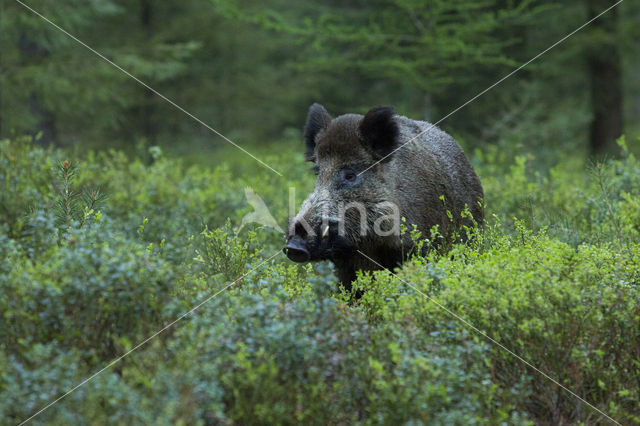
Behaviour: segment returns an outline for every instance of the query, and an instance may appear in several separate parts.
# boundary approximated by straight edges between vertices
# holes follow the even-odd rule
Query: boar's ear
[[[390,157],[384,158],[392,153],[398,145],[399,128],[396,122],[393,118],[395,110],[391,107],[377,107],[368,111],[360,123],[358,128],[361,143],[375,155],[379,159],[384,159],[388,161]]]
[[[305,159],[308,161],[315,161],[314,153],[316,142],[316,137],[318,133],[329,125],[332,119],[329,114],[323,106],[315,102],[309,109],[307,120],[304,129],[305,153]]]

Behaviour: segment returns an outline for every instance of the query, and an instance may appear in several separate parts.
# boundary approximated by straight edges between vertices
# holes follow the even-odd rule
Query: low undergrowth
[[[261,196],[282,228],[286,223],[289,185],[302,197],[313,186],[313,175],[299,158],[269,158],[287,178],[267,172],[241,177],[225,166],[208,170],[165,158],[156,148],[148,161],[130,159],[118,152],[87,153],[80,159],[68,159],[65,152],[39,147],[28,138],[0,143],[0,423],[14,424],[24,420],[127,351],[133,352],[36,417],[38,423],[192,424],[395,423],[424,424],[602,424],[608,419],[543,375],[541,371],[623,425],[640,422],[640,166],[621,139],[621,157],[586,168],[571,161],[547,171],[533,171],[526,155],[507,159],[490,149],[474,158],[487,195],[487,222],[468,244],[414,258],[398,270],[359,276],[350,294],[339,288],[327,264],[293,265],[280,254],[283,236],[270,228],[248,224],[239,231],[242,216],[251,211],[243,191],[248,186]],[[136,346],[165,326],[164,331],[140,347]],[[531,363],[529,367],[505,348]]]

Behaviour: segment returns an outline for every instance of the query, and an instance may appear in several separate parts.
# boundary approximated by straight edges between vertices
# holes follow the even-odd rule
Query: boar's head
[[[335,261],[353,256],[355,252],[371,245],[381,244],[381,238],[399,238],[399,211],[394,201],[387,169],[394,152],[399,146],[399,128],[394,119],[394,110],[389,107],[372,108],[366,115],[346,114],[333,119],[322,105],[314,104],[310,108],[304,131],[305,153],[306,160],[314,163],[317,179],[314,191],[303,203],[299,212],[291,221],[288,228],[287,243],[284,251],[291,260],[301,262],[326,259]]]

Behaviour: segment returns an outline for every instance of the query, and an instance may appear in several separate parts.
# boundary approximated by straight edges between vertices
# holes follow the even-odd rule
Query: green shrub
[[[543,171],[533,169],[535,157],[530,154],[515,157],[512,164],[510,159],[502,157],[501,153],[490,147],[481,155],[478,173],[482,179],[489,215],[496,214],[511,233],[515,230],[514,219],[524,220],[529,228],[535,230],[547,227],[550,235],[574,245],[584,242],[598,244],[613,241],[617,243],[637,242],[640,237],[640,223],[636,207],[640,196],[640,164],[627,147],[624,139],[618,141],[621,151],[621,158],[603,163],[585,165],[580,159],[568,158],[549,170]]]
[[[48,227],[53,221],[42,218],[42,228],[32,221],[30,228],[34,235],[49,235],[47,249],[37,253],[37,259],[33,259],[33,252],[13,253],[2,268],[6,271],[0,278],[0,291],[3,295],[0,306],[3,315],[0,319],[0,338],[7,346],[15,349],[33,344],[57,341],[69,347],[81,348],[87,356],[96,356],[102,362],[116,355],[116,340],[121,335],[133,340],[139,339],[159,326],[171,314],[169,294],[174,284],[174,274],[169,264],[163,259],[150,253],[144,245],[114,233],[106,226],[97,226],[81,230],[71,230],[66,238],[55,244],[55,231]],[[42,217],[38,212],[35,219]],[[27,244],[35,244],[31,239]]]
[[[55,196],[52,186],[54,179],[54,165],[60,157],[60,152],[33,146],[31,137],[24,137],[14,141],[0,140],[0,223],[7,224],[9,235],[14,237],[19,235],[25,221],[28,211],[44,206],[52,201]]]
[[[80,160],[24,139],[0,143],[0,424],[19,423],[127,351],[137,349],[38,416],[35,421],[56,424],[265,424],[319,423],[492,424],[603,423],[599,414],[446,312],[443,307],[461,317],[623,424],[640,424],[640,204],[640,167],[621,139],[622,157],[587,168],[572,158],[546,171],[526,152],[514,158],[490,147],[475,159],[487,196],[487,221],[471,242],[413,258],[396,271],[402,282],[388,271],[360,275],[350,294],[338,286],[327,262],[300,266],[275,255],[281,251],[283,236],[271,229],[249,224],[238,231],[243,216],[253,208],[245,201],[246,186],[261,196],[282,228],[286,224],[289,186],[296,187],[298,205],[313,186],[313,175],[300,157],[268,158],[287,179],[263,170],[244,176],[226,165],[212,170],[180,164],[155,150],[146,160],[130,159],[118,152],[86,153]],[[77,197],[65,207],[65,178],[56,173],[66,160],[78,168],[69,190],[99,189],[109,197],[100,205]],[[140,348],[135,346],[165,327],[163,331]]]
[[[640,244],[618,253],[609,248],[582,244],[575,248],[542,234],[534,235],[520,223],[516,223],[519,235],[500,237],[486,250],[480,240],[474,246],[457,246],[443,257],[416,258],[398,273],[404,283],[387,273],[377,273],[375,281],[362,277],[357,285],[366,291],[360,302],[368,316],[382,323],[413,321],[420,324],[421,333],[429,333],[454,317],[434,302],[450,310],[618,420],[637,421],[639,393],[636,383],[640,380],[640,365],[637,358],[640,345]],[[516,386],[527,390],[529,398],[516,408],[529,413],[542,422],[595,422],[598,415],[568,393],[497,346],[492,346],[489,363],[493,382],[508,388]]]

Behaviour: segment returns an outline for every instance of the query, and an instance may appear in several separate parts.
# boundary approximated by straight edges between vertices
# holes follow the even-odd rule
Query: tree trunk
[[[29,95],[28,100],[28,106],[31,113],[38,120],[37,129],[33,134],[40,134],[38,141],[41,145],[49,145],[55,142],[57,137],[56,122],[54,112],[47,110],[43,105],[41,98],[44,96],[42,91],[33,90]],[[18,43],[20,51],[26,63],[33,63],[37,61],[41,61],[49,55],[49,51],[34,41],[26,34],[22,34],[19,39]]]
[[[2,129],[2,119],[3,107],[2,100],[3,102],[2,93],[2,78],[3,74],[2,61],[2,52],[0,49],[0,140],[3,136]],[[4,4],[2,0],[0,0],[0,22],[2,22],[2,15],[4,12]],[[3,44],[1,39],[3,34],[0,30],[0,46]]]
[[[595,42],[589,52],[587,61],[591,87],[591,97],[593,117],[590,128],[590,149],[592,154],[597,155],[605,153],[613,148],[615,140],[622,135],[623,127],[622,92],[622,71],[620,54],[616,41],[618,18],[617,8],[614,8],[599,18],[591,24]],[[594,17],[612,4],[608,1],[598,0],[588,0],[589,13],[590,17]]]
[[[3,137],[2,128],[2,117],[3,109],[2,100],[3,102],[2,93],[2,65],[0,62],[0,139],[4,138]]]
[[[154,112],[154,94],[146,88],[143,88],[144,92],[142,110],[142,131],[146,139],[151,143],[155,143],[156,135],[156,131],[153,118]],[[150,43],[152,35],[152,28],[151,24],[152,16],[152,6],[149,0],[141,0],[140,8],[140,22],[144,30],[147,43]]]
[[[44,146],[47,146],[57,141],[57,132],[55,118],[53,114],[42,106],[34,93],[31,93],[28,101],[30,110],[33,116],[38,118],[37,132],[36,130],[33,134],[34,136],[38,134],[41,135],[37,139],[38,143]]]

